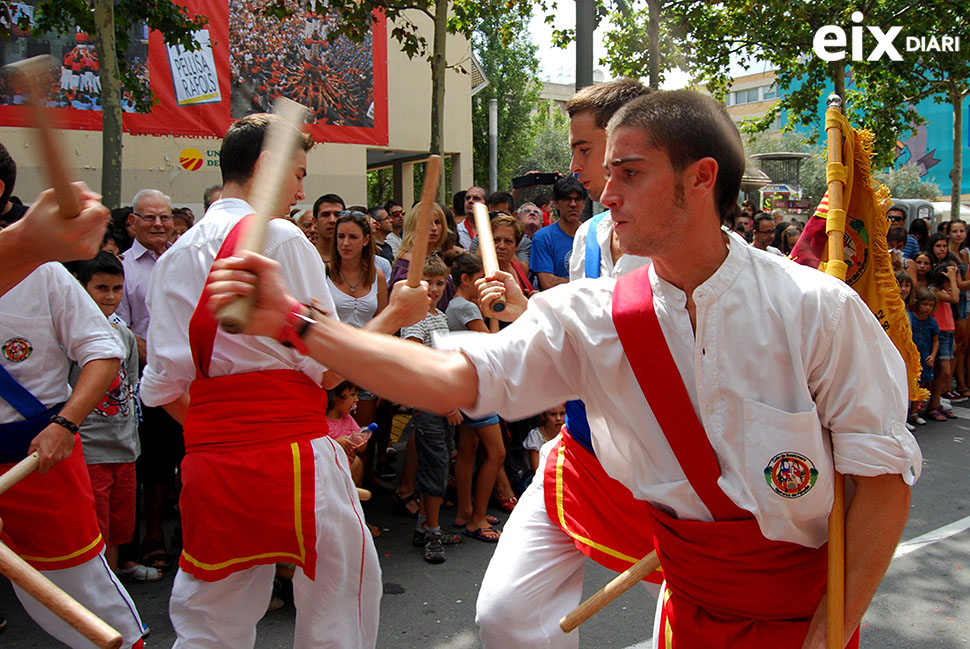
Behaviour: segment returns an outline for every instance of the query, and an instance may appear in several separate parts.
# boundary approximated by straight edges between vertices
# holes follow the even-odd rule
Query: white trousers
[[[559,620],[581,602],[586,556],[578,550],[569,536],[551,520],[546,511],[543,481],[543,471],[549,451],[558,443],[558,436],[541,447],[539,462],[539,470],[507,521],[483,579],[476,607],[476,620],[484,649],[505,649],[528,646],[532,649],[577,649],[579,645],[579,631],[566,634],[559,628]],[[652,594],[658,592],[657,586],[650,584]]]
[[[317,548],[316,578],[311,582],[299,568],[293,578],[294,598],[297,610],[294,649],[373,649],[376,644],[382,583],[377,554],[363,514],[344,451],[325,436],[312,442],[315,465],[315,501]],[[264,565],[237,572],[217,582],[205,582],[179,570],[176,576],[170,603],[170,615],[177,637],[172,649],[251,649],[255,642],[257,623],[265,613],[271,597],[275,565]]]
[[[44,571],[43,575],[123,635],[123,647],[130,648],[141,639],[143,626],[134,602],[106,563],[103,553],[76,567],[58,570]],[[31,618],[49,634],[72,649],[96,649],[95,645],[20,588],[14,585],[16,595]]]

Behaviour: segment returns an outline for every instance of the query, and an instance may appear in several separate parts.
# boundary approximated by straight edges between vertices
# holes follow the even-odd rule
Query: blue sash
[[[0,463],[16,462],[25,458],[31,442],[36,435],[49,425],[51,416],[58,413],[64,404],[60,403],[49,409],[15,379],[4,367],[0,364],[0,398],[8,402],[24,419],[20,421],[0,425]]]
[[[566,415],[566,427],[571,436],[591,453],[595,455],[591,441],[591,434],[587,417],[585,405],[581,400],[573,400],[565,403]],[[584,273],[586,278],[599,278],[602,254],[597,237],[597,228],[610,211],[605,211],[594,216],[590,220],[585,242]]]

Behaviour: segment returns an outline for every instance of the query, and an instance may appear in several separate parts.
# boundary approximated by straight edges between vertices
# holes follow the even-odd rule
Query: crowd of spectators
[[[370,33],[361,43],[354,43],[345,37],[332,34],[336,13],[318,15],[308,11],[296,11],[283,18],[264,16],[262,12],[269,3],[232,0],[229,13],[230,53],[234,119],[245,114],[270,111],[274,98],[284,96],[309,107],[309,122],[348,126],[373,126],[373,47]]]

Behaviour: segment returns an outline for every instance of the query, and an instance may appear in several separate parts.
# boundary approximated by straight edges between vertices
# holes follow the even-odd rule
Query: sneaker
[[[433,564],[439,564],[445,562],[446,558],[444,548],[442,542],[441,533],[427,535],[427,540],[424,546],[424,560]]]
[[[903,425],[905,425],[907,429],[911,432],[915,430],[916,426],[908,421]]]
[[[947,398],[945,396],[941,396],[940,403],[941,401],[941,409],[946,410],[950,409],[951,405],[951,401]]]
[[[284,600],[277,596],[273,595],[268,605],[266,612],[271,612],[282,608],[285,604]]]
[[[913,416],[908,419],[910,423],[921,426],[927,424],[926,420],[922,417],[918,415]]]
[[[967,397],[960,393],[954,390],[946,393],[943,396],[951,402],[956,403],[962,402],[967,400]]]

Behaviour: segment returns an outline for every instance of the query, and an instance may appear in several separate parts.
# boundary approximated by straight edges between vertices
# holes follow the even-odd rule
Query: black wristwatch
[[[79,426],[78,425],[62,416],[55,414],[50,419],[50,424],[57,424],[68,430],[72,434],[77,434],[79,430]]]

